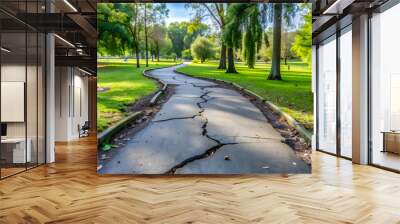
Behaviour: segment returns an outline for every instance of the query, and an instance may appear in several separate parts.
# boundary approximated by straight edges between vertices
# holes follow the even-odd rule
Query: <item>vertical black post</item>
[[[26,23],[25,24],[25,76],[24,95],[24,111],[25,131],[25,170],[27,170],[27,158],[28,160],[27,151],[28,148],[27,135],[28,130],[27,125],[27,91],[28,71],[28,27]],[[27,21],[27,4],[28,4],[27,0],[25,2],[25,21]]]
[[[0,49],[0,126],[2,124],[1,119],[1,112],[2,108],[1,105],[1,92],[2,88],[1,87],[2,75],[1,71],[2,65],[2,53]],[[0,179],[2,179],[2,172],[1,174],[2,168],[2,155],[1,157],[2,151],[2,145],[0,142]],[[0,22],[0,48],[2,47],[2,22]]]
[[[368,143],[368,154],[367,159],[368,164],[373,164],[373,160],[372,135],[372,95],[371,97],[372,91],[372,85],[371,81],[372,69],[371,59],[372,53],[372,41],[371,43],[372,35],[371,23],[372,15],[372,11],[370,10],[368,11],[367,30],[367,45],[368,49],[367,58],[367,67],[368,65],[367,74],[367,82],[368,87],[367,92],[368,92],[367,97],[367,109],[368,107],[367,116],[368,123],[367,126],[367,131],[368,135],[367,139]]]
[[[36,31],[36,55],[37,59],[36,64],[36,166],[40,165],[39,164],[39,68],[39,33],[40,32]],[[38,4],[39,6],[39,1],[37,0],[36,3],[36,11],[37,15],[39,13],[39,9]]]
[[[44,137],[43,135],[44,141],[44,163],[47,163],[47,144],[48,146],[47,139],[47,96],[47,81],[48,77],[47,68],[47,42],[48,34],[49,33],[45,32],[44,41],[44,54],[45,52],[44,59],[44,123],[45,121],[44,128]],[[47,11],[47,3],[46,5],[46,13]]]
[[[315,132],[316,134],[315,138],[316,144],[316,149],[319,150],[319,118],[318,120],[319,114],[319,60],[319,52],[318,54],[319,48],[319,44],[317,44],[315,50],[316,48],[316,51],[315,56],[316,54],[315,62],[316,66],[315,67],[315,73],[316,75],[315,80],[316,84],[315,89],[316,95],[315,93],[316,100],[315,98],[316,106],[316,111],[315,109],[316,114],[314,116],[314,122],[316,122],[315,128],[316,128]]]
[[[340,39],[341,33],[338,26],[337,25],[336,38],[336,152],[337,156],[341,157],[341,118],[340,114],[341,110],[340,105],[341,99],[340,95],[341,70],[340,59],[341,61],[340,54]]]

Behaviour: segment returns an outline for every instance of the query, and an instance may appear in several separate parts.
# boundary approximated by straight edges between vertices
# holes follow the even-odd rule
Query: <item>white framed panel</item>
[[[24,115],[25,109],[24,111],[25,93],[25,82],[1,82],[1,122],[24,122]]]

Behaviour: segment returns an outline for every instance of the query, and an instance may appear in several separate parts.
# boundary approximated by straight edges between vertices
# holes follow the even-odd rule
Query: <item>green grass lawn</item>
[[[307,65],[301,62],[289,62],[290,70],[287,65],[282,65],[281,69],[283,81],[269,80],[266,79],[269,73],[272,64],[262,63],[257,63],[254,69],[248,69],[246,65],[242,63],[237,63],[236,68],[239,74],[228,74],[223,70],[216,69],[218,66],[218,62],[214,61],[201,64],[197,63],[193,63],[188,66],[180,68],[177,70],[185,73],[199,77],[216,78],[236,83],[260,95],[265,99],[274,103],[275,104],[309,129],[313,129],[313,96],[311,90],[311,68]]]
[[[126,106],[133,103],[137,100],[156,91],[157,90],[157,86],[156,82],[143,76],[142,73],[144,69],[153,68],[159,68],[175,64],[175,62],[171,61],[149,62],[149,67],[145,68],[144,61],[141,61],[141,67],[136,69],[136,64],[134,59],[129,59],[128,63],[120,59],[98,59],[98,75],[97,86],[110,89],[106,91],[97,93],[97,114],[98,112],[97,124],[98,132],[102,131],[109,126],[117,122],[125,116],[124,110]]]

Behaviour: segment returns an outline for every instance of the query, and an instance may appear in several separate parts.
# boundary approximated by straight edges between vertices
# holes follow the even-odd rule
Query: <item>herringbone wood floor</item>
[[[79,142],[57,145],[57,163],[40,167],[22,174],[0,181],[0,223],[175,223],[375,223],[400,223],[400,175],[381,170],[373,167],[353,165],[348,161],[317,152],[313,154],[313,175],[271,176],[236,176],[214,177],[203,176],[175,177],[102,176],[96,175],[96,146],[94,137]]]

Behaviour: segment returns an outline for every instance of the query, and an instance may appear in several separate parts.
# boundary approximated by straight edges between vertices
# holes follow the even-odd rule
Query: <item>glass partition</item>
[[[374,15],[371,19],[371,54],[371,65],[372,69],[371,74],[371,96],[370,101],[371,138],[372,142],[371,155],[371,162],[376,165],[396,170],[400,170],[400,102],[399,98],[400,94],[400,69],[398,57],[400,50],[400,46],[398,42],[400,38],[400,27],[397,25],[400,20],[400,6],[399,4],[379,14]]]
[[[10,14],[0,13],[0,45],[1,49],[0,66],[0,91],[1,95],[0,100],[1,141],[0,148],[0,178],[4,178],[11,175],[21,172],[45,162],[45,69],[44,69],[46,53],[45,52],[45,35],[24,23],[19,21]],[[39,1],[29,2],[28,8],[25,1],[15,1],[13,2],[0,2],[0,7],[4,7],[8,10],[15,10],[17,16],[21,16],[25,12],[34,13],[39,11]]]
[[[336,153],[336,36],[332,36],[332,37],[321,43],[318,48],[318,109],[318,145],[318,149],[331,153]]]
[[[2,177],[8,176],[26,170],[26,163],[31,161],[31,156],[30,143],[27,143],[26,103],[26,84],[27,72],[26,61],[27,55],[26,40],[26,36],[25,32],[17,33],[12,32],[8,33],[3,32],[1,36],[2,55],[1,60],[1,119],[2,133],[1,139]]]
[[[340,151],[341,155],[348,158],[352,158],[352,37],[351,26],[349,26],[341,31],[340,42],[340,107]]]
[[[30,159],[27,164],[27,168],[33,167],[37,165],[38,151],[38,93],[38,46],[38,34],[35,32],[27,32],[27,50],[28,54],[27,61],[27,89],[26,100],[27,105],[26,109],[27,117],[27,150],[30,151]]]

